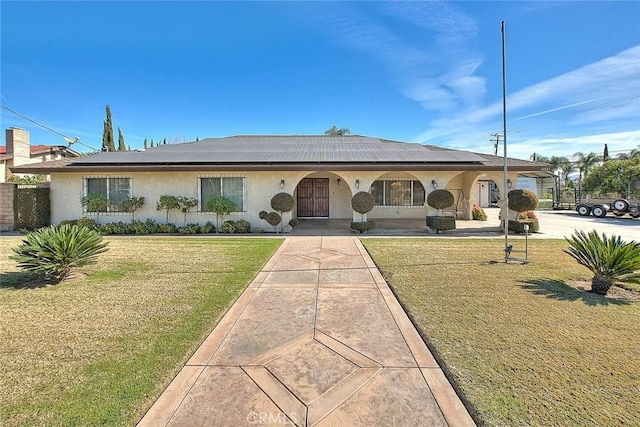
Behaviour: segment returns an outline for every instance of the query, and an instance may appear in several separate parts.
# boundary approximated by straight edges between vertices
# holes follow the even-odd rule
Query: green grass
[[[20,238],[0,238],[0,308],[0,340],[2,347],[0,354],[0,425],[132,425],[138,421],[281,243],[279,239],[125,238],[108,238],[110,251],[100,256],[98,265],[85,268],[90,276],[52,286],[37,287],[27,281],[33,276],[18,271],[15,262],[8,259],[12,247],[20,243]]]
[[[530,242],[530,265],[503,264],[502,240],[435,239],[363,239],[364,244],[419,330],[469,404],[481,424],[492,426],[559,425],[594,426],[640,425],[640,302],[618,301],[574,289],[565,284],[572,280],[590,280],[591,273],[561,251],[567,243],[559,240],[535,240]]]

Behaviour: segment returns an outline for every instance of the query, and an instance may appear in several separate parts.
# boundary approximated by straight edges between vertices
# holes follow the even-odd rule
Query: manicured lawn
[[[504,242],[499,240],[435,239],[363,239],[364,244],[425,339],[443,363],[454,381],[472,407],[481,423],[492,426],[555,425],[594,426],[640,425],[640,302],[615,301],[567,287],[565,281],[590,279],[591,273],[561,251],[567,244],[559,240],[535,240],[530,243],[530,265],[491,263],[502,260]]]
[[[281,243],[280,239],[108,238],[110,250],[101,256],[99,264],[86,268],[90,275],[77,281],[39,288],[22,288],[26,274],[18,272],[15,263],[8,259],[10,248],[18,244],[21,238],[0,238],[0,420],[2,425],[132,425],[136,423]]]

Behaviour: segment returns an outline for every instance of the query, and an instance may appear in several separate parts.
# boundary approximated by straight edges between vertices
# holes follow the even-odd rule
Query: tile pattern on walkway
[[[287,239],[180,372],[138,425],[145,426],[220,425],[383,426],[458,426],[475,425],[357,237],[310,237],[291,237]]]

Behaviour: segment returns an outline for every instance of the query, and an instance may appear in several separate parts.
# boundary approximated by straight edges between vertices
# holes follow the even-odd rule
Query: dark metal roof
[[[384,140],[376,138],[352,135],[354,136],[236,136],[221,138],[208,138],[195,142],[171,145],[163,145],[143,151],[137,151],[110,153],[101,153],[80,159],[72,164],[94,165],[99,164],[167,164],[184,163],[195,164],[214,163],[218,164],[233,163],[339,163],[424,162],[434,163],[447,162],[482,162],[482,158],[470,152],[451,150],[432,150],[423,145]]]
[[[311,168],[317,170],[500,170],[504,161],[500,157],[413,143],[407,143],[357,135],[333,136],[294,135],[290,136],[234,136],[222,138],[209,138],[194,142],[180,144],[162,145],[150,149],[137,151],[100,153],[73,159],[66,159],[62,162],[47,162],[16,167],[16,172],[29,173],[46,173],[66,171],[147,171],[190,170],[305,170]],[[521,170],[544,170],[545,164],[509,158],[509,167]]]

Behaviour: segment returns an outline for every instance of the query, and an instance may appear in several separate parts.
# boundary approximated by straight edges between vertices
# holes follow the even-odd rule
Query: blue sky
[[[509,156],[527,159],[531,153],[571,156],[575,152],[602,151],[605,142],[613,153],[640,147],[640,1],[480,2],[56,2],[1,1],[1,104],[95,148],[100,148],[106,103],[111,105],[114,125],[120,127],[130,148],[140,148],[145,137],[174,142],[239,134],[320,134],[333,125],[349,128],[352,133],[492,153],[491,133],[502,132],[501,20],[506,20]],[[64,139],[2,109],[2,129],[13,126],[29,129],[33,143],[64,144]]]

